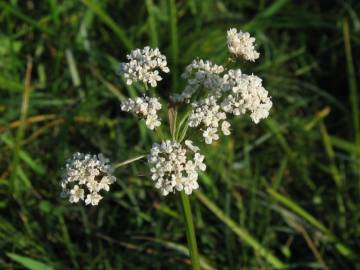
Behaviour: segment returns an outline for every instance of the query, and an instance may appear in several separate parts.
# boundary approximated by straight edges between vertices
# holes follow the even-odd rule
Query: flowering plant
[[[227,45],[231,56],[226,64],[219,65],[207,60],[196,59],[186,67],[182,77],[187,83],[183,91],[170,97],[167,106],[164,106],[160,98],[154,95],[155,91],[149,91],[141,96],[121,101],[121,109],[134,114],[145,121],[146,126],[151,130],[158,128],[163,123],[159,113],[163,108],[168,108],[170,138],[158,143],[154,143],[147,157],[150,173],[155,186],[163,196],[179,191],[184,212],[187,236],[193,269],[200,269],[195,234],[188,195],[199,188],[198,179],[200,171],[206,171],[205,156],[200,153],[200,148],[193,143],[187,136],[187,130],[192,129],[199,130],[205,143],[210,144],[219,139],[221,134],[227,136],[231,134],[231,116],[237,117],[248,114],[253,122],[257,123],[268,116],[272,103],[267,91],[262,85],[262,80],[255,75],[244,74],[240,69],[228,69],[228,64],[239,59],[253,61],[260,57],[254,46],[255,39],[248,33],[231,29],[227,33]],[[77,153],[67,161],[62,183],[63,193],[72,204],[83,200],[86,204],[97,205],[102,198],[99,192],[103,190],[108,191],[111,184],[117,180],[113,175],[113,169],[108,160],[101,155],[93,155]],[[136,49],[126,56],[129,61],[121,64],[120,72],[128,85],[136,83],[143,83],[147,91],[150,87],[154,88],[162,80],[161,73],[170,73],[165,56],[157,49],[146,47],[142,49]],[[177,122],[177,114],[181,108],[186,109],[183,118]],[[124,165],[144,157],[144,155],[122,163]]]

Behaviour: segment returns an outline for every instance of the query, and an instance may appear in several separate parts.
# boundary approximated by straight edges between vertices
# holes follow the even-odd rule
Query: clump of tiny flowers
[[[174,141],[166,140],[159,144],[155,143],[152,147],[149,155],[148,156],[148,162],[150,169],[152,179],[155,183],[155,187],[161,191],[161,194],[165,196],[176,191],[180,191],[184,190],[186,194],[190,194],[199,187],[197,180],[199,171],[205,171],[206,166],[203,162],[204,156],[199,153],[199,148],[193,145],[192,141],[186,140],[183,145]]]
[[[192,111],[189,117],[188,125],[191,127],[202,127],[205,143],[210,144],[220,138],[218,132],[220,128],[224,135],[230,135],[230,124],[227,120],[227,114],[238,116],[248,113],[253,122],[257,124],[260,120],[268,117],[272,104],[271,98],[268,96],[268,92],[262,85],[262,80],[258,77],[254,75],[247,75],[242,73],[240,69],[230,69],[220,77],[216,72],[214,75],[220,78],[216,83],[217,91],[211,90],[207,91],[207,96],[197,101],[191,102]]]
[[[226,80],[228,84],[227,89],[231,88],[230,89],[229,93],[224,99],[221,104],[222,109],[226,112],[238,116],[250,111],[250,117],[254,123],[258,124],[260,120],[268,117],[270,110],[272,106],[272,101],[268,95],[268,91],[262,86],[262,80],[258,76],[252,75],[241,74],[240,70],[235,71],[231,69],[226,76]]]
[[[191,103],[192,110],[187,124],[191,127],[200,127],[206,144],[210,144],[219,139],[219,129],[225,135],[230,135],[230,124],[227,120],[228,114],[240,116],[248,112],[253,122],[257,124],[260,120],[268,117],[272,104],[271,98],[268,96],[268,92],[262,85],[262,81],[258,76],[243,74],[240,69],[232,69],[226,70],[223,66],[215,64],[209,61],[197,59],[187,66],[182,77],[187,80],[187,84],[183,92],[173,97],[174,102],[189,102],[194,97],[201,97],[201,100],[196,100]],[[239,32],[235,29],[231,29],[227,32],[228,46],[231,53],[240,58],[253,61],[259,57],[259,53],[255,51],[254,44],[256,38],[250,37],[250,33]]]
[[[136,49],[126,56],[129,61],[125,63],[121,63],[120,74],[124,76],[128,85],[130,85],[134,82],[138,82],[139,81],[145,84],[149,84],[153,87],[156,87],[158,81],[162,80],[162,78],[159,74],[159,70],[166,73],[170,71],[167,65],[166,57],[162,54],[160,52],[158,48],[153,49],[147,46],[142,49]]]
[[[217,100],[214,96],[210,96],[206,98],[197,102],[192,103],[192,107],[193,109],[189,119],[188,125],[191,127],[197,127],[202,124],[205,129],[203,131],[203,136],[207,144],[211,144],[214,140],[215,141],[219,139],[218,130],[221,126],[222,131],[224,135],[230,135],[230,123],[226,121],[226,114],[221,109],[220,105],[217,104]]]
[[[154,97],[142,96],[144,97],[137,97],[134,99],[128,99],[122,102],[121,104],[121,108],[123,111],[132,112],[139,116],[140,117],[145,119],[145,122],[148,128],[152,130],[157,127],[161,125],[161,123],[158,117],[157,112],[157,111],[161,109],[161,103],[160,103],[158,98]]]
[[[256,51],[254,46],[255,38],[250,36],[251,35],[247,32],[243,32],[240,30],[239,32],[234,28],[227,30],[227,43],[229,51],[235,56],[249,61],[254,61],[259,58],[260,54]]]
[[[105,158],[102,154],[95,155],[79,153],[80,152],[74,154],[71,158],[66,161],[65,170],[62,178],[61,185],[63,191],[62,194],[66,197],[68,197],[71,203],[76,203],[81,200],[85,202],[86,205],[98,205],[99,202],[103,197],[98,193],[102,190],[109,191],[110,185],[116,181],[116,179],[112,174],[113,170],[111,165],[109,164],[109,160]]]
[[[188,102],[194,93],[200,89],[198,88],[204,88],[211,91],[215,94],[219,91],[221,87],[221,83],[222,79],[220,74],[224,72],[224,67],[220,65],[215,64],[208,60],[205,61],[201,59],[195,59],[192,63],[187,66],[182,76],[183,79],[187,80],[187,84],[184,90],[179,94],[172,96],[173,101],[178,102]]]

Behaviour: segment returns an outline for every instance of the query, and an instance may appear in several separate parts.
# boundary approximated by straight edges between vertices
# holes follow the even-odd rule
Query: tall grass
[[[358,100],[360,27],[360,5],[359,1],[254,1],[178,1],[168,0],[124,1],[100,0],[62,1],[52,0],[44,1],[0,1],[0,269],[189,269],[190,260],[181,214],[182,210],[176,196],[161,197],[153,188],[147,172],[145,159],[140,158],[151,148],[151,142],[165,136],[161,129],[155,137],[140,123],[136,123],[120,111],[119,100],[136,94],[139,89],[125,85],[117,73],[118,64],[129,50],[147,44],[159,47],[167,56],[174,75],[162,81],[159,88],[163,99],[184,86],[180,78],[180,71],[196,57],[205,57],[219,63],[226,60],[224,32],[231,27],[248,30],[256,36],[262,56],[258,64],[239,66],[246,72],[254,69],[260,74],[273,98],[274,107],[268,120],[254,127],[247,118],[233,121],[232,138],[224,138],[212,148],[202,144],[209,170],[200,179],[200,192],[190,198],[199,248],[201,269],[356,269],[360,267],[358,255],[360,251],[359,104]],[[102,152],[118,164],[116,174],[119,181],[98,208],[70,205],[59,197],[59,182],[62,164],[76,150],[95,153]],[[120,162],[139,156],[139,161],[126,166]],[[182,130],[176,130],[175,135],[180,138]],[[177,121],[184,119],[180,112]]]

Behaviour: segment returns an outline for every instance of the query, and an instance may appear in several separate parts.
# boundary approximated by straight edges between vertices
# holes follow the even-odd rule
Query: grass
[[[168,0],[124,1],[100,0],[64,1],[50,0],[44,4],[32,1],[2,1],[0,5],[0,269],[189,269],[189,255],[178,196],[161,197],[153,187],[147,171],[145,156],[154,140],[168,137],[168,131],[161,128],[155,136],[147,130],[143,123],[120,111],[119,100],[139,94],[141,88],[126,86],[117,73],[118,64],[130,49],[147,45],[158,46],[166,56],[174,73],[163,80],[158,89],[164,99],[172,92],[181,90],[185,83],[179,78],[183,68],[198,56],[219,63],[226,61],[225,31],[231,27],[246,29],[256,36],[262,57],[258,63],[239,66],[247,73],[254,72],[264,79],[264,84],[273,97],[274,106],[269,119],[255,126],[247,118],[232,121],[232,134],[211,147],[200,143],[193,133],[192,137],[206,154],[207,172],[201,176],[199,192],[190,197],[202,269],[356,269],[360,267],[360,202],[359,87],[360,3],[353,1],[331,3],[327,1],[224,1],[178,1]],[[64,160],[76,151],[96,153],[102,152],[117,164],[116,175],[119,180],[97,208],[72,205],[60,198],[59,181]],[[172,132],[181,140],[185,126],[183,114],[171,116],[182,126]]]

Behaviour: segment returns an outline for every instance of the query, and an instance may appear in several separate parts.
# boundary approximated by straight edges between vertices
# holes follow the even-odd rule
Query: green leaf
[[[12,253],[6,253],[8,257],[9,257],[14,261],[15,261],[23,266],[27,269],[34,270],[54,270],[54,268],[53,267],[48,265],[41,262],[28,257],[19,255]]]

